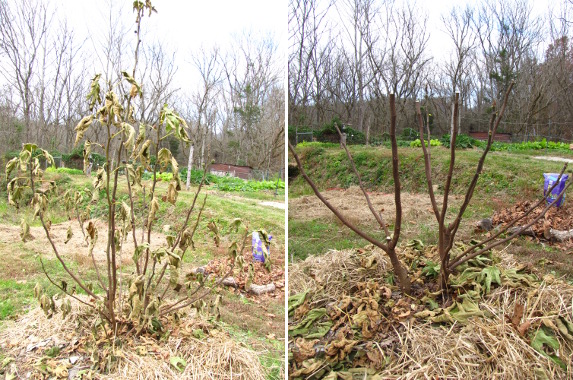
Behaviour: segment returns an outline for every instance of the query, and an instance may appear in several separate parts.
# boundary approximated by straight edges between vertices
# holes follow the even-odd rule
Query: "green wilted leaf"
[[[486,294],[490,293],[491,283],[493,282],[501,285],[500,271],[497,267],[493,266],[488,266],[481,271],[480,276],[480,280],[484,285],[486,290]]]
[[[424,268],[422,269],[422,273],[427,277],[432,277],[434,278],[438,276],[440,271],[440,264],[432,261],[430,260],[426,260]]]
[[[432,310],[439,308],[439,304],[433,299],[427,296],[425,296],[420,300],[423,302],[427,304],[429,309]]]
[[[559,341],[555,338],[551,332],[542,327],[537,331],[535,335],[531,341],[531,347],[533,348],[542,355],[552,360],[562,368],[566,370],[567,366],[561,359],[554,355],[550,355],[545,351],[544,346],[545,345],[557,352],[560,346]]]
[[[143,243],[138,245],[133,254],[132,259],[135,264],[138,262],[140,257],[144,250],[148,249],[150,247],[148,243]]]
[[[254,278],[254,267],[253,263],[249,263],[248,271],[247,280],[245,284],[245,288],[248,289],[249,289],[251,285]]]
[[[233,228],[235,232],[238,232],[238,230],[242,222],[242,219],[238,218],[235,218],[231,223],[231,227]]]
[[[309,292],[301,292],[303,293],[298,293],[288,297],[288,313],[290,317],[296,308],[297,308],[304,303],[305,300],[308,293]]]
[[[18,186],[18,182],[17,178],[13,178],[7,185],[8,199],[8,203],[13,206],[18,207],[20,207],[19,206],[18,202],[22,200],[23,194],[23,188],[22,186]]]
[[[159,262],[161,262],[162,258],[167,254],[167,250],[166,249],[162,247],[152,251],[151,252],[152,257],[156,259]]]
[[[8,364],[9,364],[15,360],[14,358],[10,357],[5,357],[0,364],[0,370],[2,370],[8,366]]]
[[[125,71],[121,72],[123,76],[127,81],[129,83],[132,85],[132,90],[131,88],[130,94],[131,98],[133,98],[137,96],[137,95],[142,96],[142,91],[141,87],[130,74]]]
[[[170,264],[169,267],[170,274],[169,281],[170,286],[174,288],[175,287],[177,286],[179,279],[179,271],[177,266],[173,265]]]
[[[414,249],[420,252],[422,252],[424,249],[424,245],[422,241],[417,239],[413,239],[408,242],[407,247]]]
[[[187,362],[182,358],[175,356],[174,357],[170,357],[170,365],[180,372],[183,373],[187,365]]]
[[[167,133],[174,132],[175,137],[182,141],[186,142],[190,142],[187,132],[188,127],[184,119],[183,119],[165,104],[160,113],[160,123],[165,125]]]
[[[23,145],[23,150],[27,151],[31,153],[34,153],[37,149],[38,148],[36,144],[31,143],[27,143]]]
[[[47,356],[51,358],[53,358],[57,357],[60,353],[60,349],[58,346],[54,346],[44,351],[44,354]]]
[[[319,320],[323,317],[327,315],[326,308],[316,308],[309,311],[301,322],[294,326],[289,327],[289,336],[294,336],[301,335],[306,336],[311,333],[312,333],[314,337],[323,336],[326,334],[332,325],[332,321],[328,320],[321,323],[317,323],[314,327],[313,325]]]

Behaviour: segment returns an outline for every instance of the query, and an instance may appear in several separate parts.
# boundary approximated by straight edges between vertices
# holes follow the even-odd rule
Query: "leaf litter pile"
[[[48,319],[40,307],[36,307],[0,334],[0,352],[3,359],[0,363],[0,378],[13,379],[25,378],[40,379],[192,379],[214,378],[221,379],[266,379],[266,372],[259,362],[259,353],[255,352],[236,341],[216,322],[210,321],[194,309],[188,314],[169,321],[170,334],[157,335],[127,336],[119,338],[112,344],[105,338],[95,341],[91,333],[96,326],[89,326],[89,312],[78,301],[72,300],[72,311],[65,319],[60,312]]]
[[[564,205],[558,208],[552,206],[543,217],[530,227],[536,237],[542,239],[546,238],[548,230],[551,229],[562,231],[573,229],[573,202],[565,202]],[[496,211],[492,218],[492,222],[493,226],[502,225],[508,223],[525,214],[528,209],[535,203],[531,201],[522,201],[508,208]],[[518,225],[525,225],[534,220],[543,210],[547,205],[541,204],[529,214],[519,221]],[[573,247],[573,242],[567,241],[558,245],[570,246]]]
[[[436,247],[424,247],[420,241],[411,241],[400,253],[402,261],[408,265],[413,278],[412,297],[404,296],[393,283],[390,267],[383,252],[371,246],[356,250],[330,251],[326,255],[310,257],[289,267],[289,376],[293,379],[340,379],[443,378],[565,379],[573,377],[573,286],[550,275],[539,277],[528,266],[519,266],[506,254],[503,260],[493,254],[480,256],[460,267],[451,280],[451,298],[444,300],[434,284],[439,268]],[[460,243],[455,249],[462,251],[464,247]]]
[[[271,294],[272,297],[281,298],[284,293],[285,282],[284,257],[274,256],[268,261],[265,262],[268,264],[253,260],[252,252],[246,249],[243,253],[243,261],[245,264],[242,269],[235,269],[233,280],[233,284],[240,292],[248,292],[250,284],[263,285],[274,284],[277,290]],[[208,263],[204,269],[206,273],[219,277],[227,273],[232,263],[228,258],[215,258]]]

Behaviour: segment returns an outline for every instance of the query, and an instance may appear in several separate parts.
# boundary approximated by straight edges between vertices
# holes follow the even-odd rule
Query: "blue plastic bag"
[[[253,259],[260,262],[264,263],[270,255],[270,241],[273,237],[271,235],[267,235],[266,231],[261,230],[259,231],[254,231],[252,234],[252,249]],[[260,238],[262,234],[262,239]]]
[[[553,189],[551,193],[547,198],[546,201],[548,205],[557,199],[558,195],[562,192],[565,186],[568,179],[568,175],[564,173],[561,177],[560,181]],[[557,180],[559,176],[559,173],[544,173],[544,196],[546,196],[549,189]],[[560,207],[564,204],[565,193],[560,198],[555,204],[556,207]]]

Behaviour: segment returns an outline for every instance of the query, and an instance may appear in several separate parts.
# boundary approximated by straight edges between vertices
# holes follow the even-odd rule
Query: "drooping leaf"
[[[5,172],[6,176],[6,180],[8,180],[13,170],[17,168],[19,162],[19,158],[17,157],[13,157],[6,165],[6,170]]]
[[[210,221],[207,226],[209,230],[210,230],[213,232],[214,236],[214,241],[217,247],[219,247],[220,241],[219,231],[218,227],[214,221]]]
[[[54,166],[55,163],[54,162],[53,156],[47,151],[43,149],[40,149],[40,153],[41,152],[43,156],[46,161],[46,163],[52,166]]]
[[[175,205],[178,196],[178,192],[176,189],[176,182],[171,180],[168,186],[167,196],[166,198],[168,202],[174,205]]]
[[[182,373],[183,373],[187,365],[187,362],[182,358],[175,356],[171,357],[170,358],[170,365],[177,370]]]
[[[63,318],[65,318],[71,311],[71,304],[69,300],[70,299],[65,299],[62,303],[61,307]]]
[[[151,140],[148,139],[143,143],[137,156],[139,159],[143,168],[147,169],[149,166],[150,159],[149,148],[151,144]]]
[[[178,115],[171,109],[165,104],[160,113],[160,123],[165,125],[167,133],[173,132],[176,138],[182,141],[186,142],[190,142],[190,140],[187,131],[188,127],[184,119]]]
[[[161,148],[157,154],[157,162],[159,163],[162,170],[165,170],[167,167],[171,162],[172,155],[170,150],[165,148]]]
[[[71,226],[69,226],[67,230],[66,238],[64,242],[66,244],[70,241],[73,236],[73,232]]]
[[[93,112],[95,105],[101,103],[102,99],[101,98],[101,91],[99,81],[100,77],[101,79],[101,74],[96,74],[92,79],[91,81],[89,94],[87,95],[87,99],[89,103],[89,110]]]
[[[88,115],[81,119],[81,121],[79,122],[75,128],[76,133],[76,137],[75,141],[74,146],[78,144],[78,143],[83,137],[85,133],[89,128],[93,121],[94,116],[92,115]]]
[[[31,158],[32,153],[28,150],[24,149],[20,152],[19,157],[20,169],[22,172],[26,172]]]
[[[132,86],[130,93],[131,98],[135,98],[137,95],[142,96],[142,91],[141,87],[130,74],[125,71],[121,72],[123,76]]]
[[[34,297],[39,300],[40,297],[43,293],[43,289],[42,285],[38,282],[37,282],[34,288]]]
[[[147,222],[147,226],[149,229],[155,219],[156,214],[159,209],[159,203],[157,197],[154,197],[150,203],[149,208],[149,212]]]
[[[134,255],[133,253],[132,259],[135,264],[138,262],[140,257],[144,250],[148,249],[150,247],[148,243],[143,243],[138,245],[137,249],[134,250]]]
[[[122,125],[123,132],[125,137],[124,146],[127,150],[129,152],[133,151],[135,144],[135,130],[133,126],[129,124],[124,122]]]
[[[238,218],[235,218],[231,223],[231,227],[233,227],[234,231],[237,232],[239,227],[242,222],[242,219]]]
[[[489,266],[482,269],[480,276],[480,281],[484,284],[486,291],[487,295],[490,291],[492,282],[496,283],[501,286],[501,280],[500,276],[501,272],[497,267],[493,266]]]

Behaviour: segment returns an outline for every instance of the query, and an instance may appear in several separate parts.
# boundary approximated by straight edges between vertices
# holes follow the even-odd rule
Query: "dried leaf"
[[[73,232],[71,226],[69,226],[67,230],[66,238],[64,242],[66,244],[70,241],[73,236]]]

